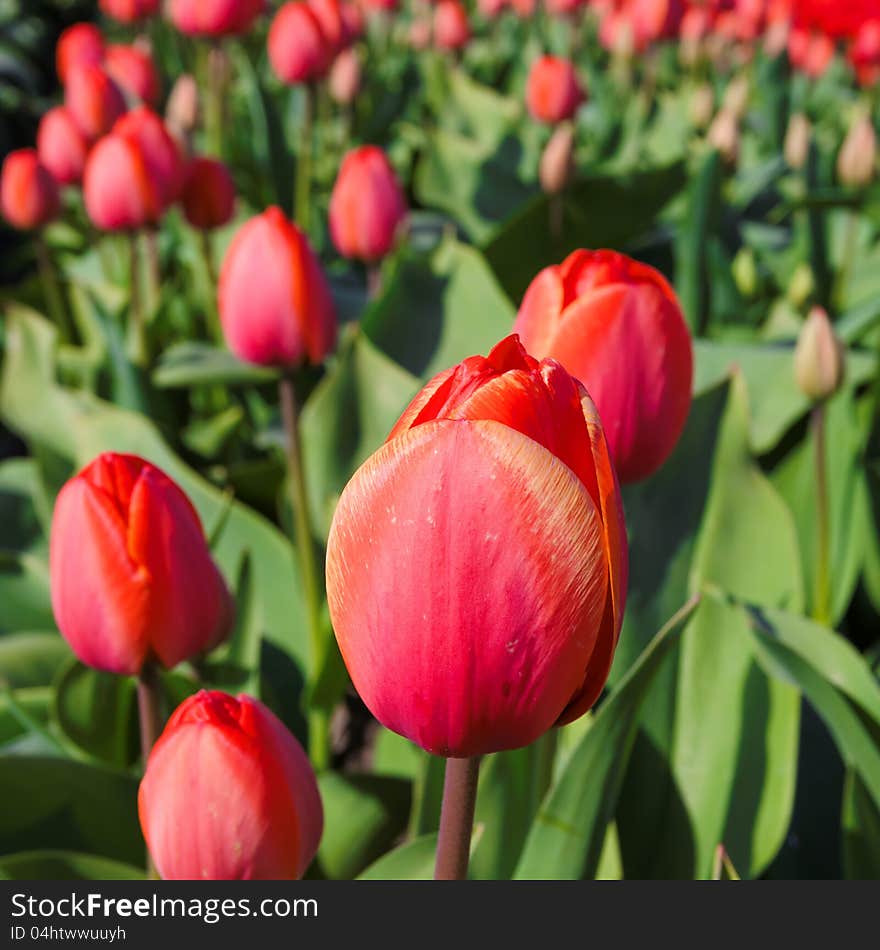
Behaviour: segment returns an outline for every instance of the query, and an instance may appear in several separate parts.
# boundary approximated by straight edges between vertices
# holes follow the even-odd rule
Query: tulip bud
[[[169,880],[288,880],[301,878],[316,854],[323,827],[323,811],[315,775],[302,747],[276,716],[260,702],[242,694],[235,698],[224,693],[204,690],[186,700],[176,709],[150,755],[137,799],[141,827],[151,855],[162,878]]]
[[[211,558],[198,514],[180,488],[160,470],[137,456],[104,453],[64,485],[56,501],[50,536],[50,578],[52,605],[58,628],[76,655],[86,665],[112,673],[137,675],[148,661],[155,660],[168,669],[219,644],[229,632],[233,616],[232,600],[222,577]]]
[[[696,128],[702,129],[708,126],[712,119],[715,109],[715,97],[713,87],[708,83],[703,83],[695,89],[690,100],[690,118]]]
[[[383,151],[375,146],[362,146],[351,151],[345,156],[332,192],[329,208],[329,223],[332,240],[341,255],[367,262],[374,262],[386,256],[393,247],[400,227],[407,214],[406,201],[396,176]]]
[[[103,67],[95,65],[80,66],[70,70],[65,88],[65,105],[82,134],[89,142],[93,142],[110,131],[114,124],[126,111],[126,102],[120,89]]]
[[[655,472],[672,452],[684,427],[690,409],[693,362],[690,334],[675,293],[660,272],[616,252],[579,250],[570,255],[561,265],[546,268],[537,275],[527,290],[514,325],[528,351],[538,358],[554,358],[586,386],[598,408],[618,476],[624,483],[642,480]]]
[[[470,27],[466,10],[459,0],[439,0],[434,8],[433,29],[434,44],[439,50],[452,51],[458,50],[466,46],[471,37]]]
[[[574,68],[570,61],[555,56],[545,55],[540,57],[533,63],[529,73],[526,89],[526,104],[531,115],[536,121],[553,124],[572,118],[585,97]]]
[[[331,58],[347,46],[348,39],[340,0],[305,0],[308,7],[315,16]]]
[[[191,74],[183,74],[176,81],[167,100],[165,114],[167,128],[184,151],[189,151],[189,146],[191,135],[198,125],[200,104],[197,81]]]
[[[29,230],[41,228],[56,217],[61,209],[57,183],[50,173],[40,162],[35,149],[23,149],[7,154],[0,172],[0,209],[7,222],[19,230]]]
[[[539,167],[539,179],[543,190],[546,194],[555,195],[563,191],[571,179],[574,169],[574,126],[569,122],[562,122],[554,130],[541,156]]]
[[[838,155],[837,168],[838,177],[841,183],[849,187],[858,188],[865,188],[874,181],[877,151],[877,143],[876,134],[870,116],[865,113],[855,117]]]
[[[86,211],[91,221],[98,229],[106,231],[132,231],[158,222],[164,208],[163,197],[156,179],[150,172],[146,158],[137,140],[132,137],[113,133],[99,140],[89,153],[83,177],[83,194]]]
[[[281,6],[272,23],[268,37],[268,55],[274,72],[282,82],[289,84],[308,83],[323,77],[330,65],[332,50],[325,37],[315,13],[303,0],[294,0]]]
[[[746,298],[754,297],[758,287],[758,270],[754,252],[750,247],[744,246],[739,249],[731,265],[731,270],[737,290]]]
[[[105,62],[106,70],[122,90],[141,102],[150,106],[155,106],[161,96],[161,87],[158,73],[149,53],[134,45],[112,45],[107,48]]]
[[[228,347],[241,359],[259,365],[294,367],[304,362],[319,365],[332,350],[336,339],[336,315],[329,287],[320,266],[303,233],[275,206],[243,225],[231,243],[221,269],[218,292],[220,318]]]
[[[104,57],[104,41],[100,30],[91,23],[78,23],[64,30],[59,38],[56,48],[56,66],[58,77],[62,83],[66,83],[70,73],[75,66],[100,65]]]
[[[41,163],[61,185],[69,185],[78,183],[82,177],[88,151],[88,144],[67,109],[62,106],[57,106],[45,113],[40,121],[37,134],[37,149]]]
[[[803,262],[795,270],[786,292],[786,297],[793,306],[798,309],[804,306],[815,290],[815,282],[812,270],[809,264]]]
[[[740,142],[739,123],[734,113],[723,107],[716,115],[707,133],[707,140],[711,146],[719,152],[725,163],[729,166],[734,166],[738,163]]]
[[[475,356],[431,379],[404,412],[383,446],[357,471],[340,497],[328,539],[326,579],[331,622],[354,686],[378,721],[435,754],[463,758],[527,745],[555,725],[575,720],[595,702],[607,677],[623,618],[627,565],[626,535],[621,502],[600,419],[585,389],[554,360],[533,360],[514,336],[500,342],[486,358]]]
[[[799,389],[813,402],[825,401],[838,391],[843,382],[845,369],[845,351],[842,343],[836,334],[825,310],[817,306],[812,309],[800,332],[794,355],[794,375]]]
[[[254,21],[265,9],[265,0],[168,0],[168,16],[176,28],[185,35],[218,37],[245,33],[250,29]]]
[[[722,108],[731,112],[740,122],[746,114],[750,92],[749,76],[743,73],[734,78],[727,87],[724,95]]]
[[[338,54],[331,68],[328,80],[328,87],[332,98],[340,105],[351,105],[357,96],[360,89],[361,77],[361,67],[359,55],[353,46]]]
[[[159,116],[146,106],[141,106],[121,118],[113,128],[113,133],[136,142],[144,158],[146,170],[152,184],[159,196],[160,210],[164,211],[178,199],[182,189],[185,169],[180,150]]]
[[[784,157],[790,168],[797,170],[802,169],[806,163],[809,153],[810,143],[812,135],[812,127],[810,121],[804,113],[798,112],[791,115],[787,129],[784,144]]]
[[[229,171],[223,163],[215,159],[198,156],[190,161],[186,176],[181,200],[185,217],[191,226],[200,230],[207,231],[221,227],[229,222],[233,216],[235,200],[235,187]]]
[[[100,0],[99,6],[103,13],[123,23],[135,23],[155,15],[159,10],[161,0]]]

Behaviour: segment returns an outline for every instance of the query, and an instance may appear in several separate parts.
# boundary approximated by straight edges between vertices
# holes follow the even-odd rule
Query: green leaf
[[[359,876],[359,880],[431,880],[433,876],[436,850],[438,837],[437,833],[431,833],[420,837],[406,843],[382,856]]]
[[[842,824],[843,828],[843,856],[846,879],[880,879],[880,807],[871,796],[864,783],[857,773],[850,771],[847,775],[844,793]]]
[[[203,342],[192,341],[176,344],[163,352],[152,375],[153,385],[164,389],[188,388],[198,385],[220,385],[237,386],[256,385],[277,380],[279,373],[274,369],[248,364],[240,360],[229,351]]]
[[[59,668],[71,658],[71,651],[63,639],[57,634],[43,633],[14,633],[0,637],[0,686],[8,686],[14,689],[45,686],[50,684]]]
[[[142,868],[96,856],[72,851],[45,850],[22,852],[3,856],[0,860],[0,879],[9,880],[142,880],[146,877]]]
[[[48,564],[45,557],[27,553],[4,552],[0,549],[0,602],[3,606],[0,612],[0,634],[22,630],[55,630],[55,623],[50,601]]]

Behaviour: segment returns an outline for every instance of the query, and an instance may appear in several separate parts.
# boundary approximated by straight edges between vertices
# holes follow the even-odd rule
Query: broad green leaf
[[[60,667],[69,661],[72,651],[58,634],[42,633],[13,633],[0,637],[0,686],[7,686],[16,689],[49,685]]]
[[[20,742],[23,737],[40,744],[40,751],[58,752],[57,744],[44,741],[53,694],[49,687],[29,687],[12,691],[0,689],[0,754],[11,752],[18,754],[21,748]],[[39,726],[35,731],[34,725]]]
[[[846,878],[880,880],[880,806],[871,796],[858,774],[850,770],[847,776],[845,788],[842,822],[843,828],[843,857]]]
[[[0,634],[22,630],[48,631],[56,629],[50,601],[48,563],[45,557],[30,553],[4,552],[0,551]]]
[[[436,833],[430,833],[410,841],[384,855],[359,875],[359,880],[431,880],[433,876],[436,850],[438,837]]]
[[[71,851],[43,850],[4,855],[0,860],[0,879],[11,880],[143,880],[146,874],[142,868],[98,856]]]
[[[163,353],[152,375],[152,381],[157,387],[170,389],[219,384],[231,386],[254,385],[278,380],[278,372],[272,369],[244,363],[227,350],[205,342],[184,342],[172,346]]]

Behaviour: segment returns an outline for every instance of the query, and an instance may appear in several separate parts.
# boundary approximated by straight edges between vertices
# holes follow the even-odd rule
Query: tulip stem
[[[35,237],[35,248],[41,283],[47,306],[48,314],[54,323],[58,331],[59,337],[62,342],[71,342],[73,338],[64,300],[56,272],[48,246],[42,233],[37,233]]]
[[[158,307],[161,291],[161,266],[158,242],[158,230],[153,227],[147,227],[143,233],[144,248],[149,282],[150,306],[153,310]]]
[[[217,310],[217,275],[210,232],[206,230],[199,230],[199,243],[208,285],[208,313],[206,313],[206,320],[208,336],[219,342],[222,341],[222,333],[219,326],[219,318]]]
[[[143,667],[137,679],[137,694],[139,714],[141,748],[143,763],[145,769],[151,751],[161,732],[162,724],[160,709],[161,702],[160,681],[156,665],[148,661]],[[148,850],[146,857],[146,868],[148,878],[154,879],[158,876],[153,862]]]
[[[811,426],[813,431],[817,513],[817,562],[814,618],[819,622],[826,625],[832,621],[830,574],[830,522],[826,456],[826,407],[824,402],[820,402],[812,409]]]
[[[308,236],[310,220],[311,163],[312,153],[313,123],[315,107],[315,87],[309,82],[303,88],[303,109],[301,127],[300,147],[297,153],[297,159],[295,185],[295,219],[301,230]]]
[[[382,289],[382,277],[381,266],[378,264],[369,264],[367,267],[367,295],[369,300],[375,300],[380,296]]]
[[[206,123],[206,130],[210,154],[222,160],[223,154],[225,79],[225,72],[222,61],[222,45],[218,42],[214,42],[209,49],[206,59],[207,84]]]
[[[477,792],[480,757],[463,758],[447,758],[434,876],[435,880],[464,880],[467,874]]]
[[[846,301],[846,295],[848,290],[854,262],[858,251],[860,217],[857,211],[851,210],[846,213],[846,218],[843,248],[843,254],[832,294],[834,306],[839,310],[845,309]]]
[[[133,231],[128,234],[130,269],[130,313],[131,355],[132,361],[136,366],[145,367],[148,363],[148,345],[144,310],[140,284],[140,265],[137,233]]]
[[[305,474],[302,462],[298,406],[293,379],[289,374],[283,374],[279,382],[279,397],[286,442],[290,496],[294,518],[294,534],[308,624],[313,679],[317,677],[324,655],[324,639],[321,616],[322,599],[315,553],[314,538],[309,511]],[[309,718],[310,750],[314,766],[320,770],[329,766],[329,754],[327,720],[323,710],[311,710]]]

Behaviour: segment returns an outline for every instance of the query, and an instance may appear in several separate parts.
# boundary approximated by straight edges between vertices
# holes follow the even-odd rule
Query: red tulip
[[[330,65],[333,51],[314,12],[303,0],[293,0],[280,8],[271,25],[268,37],[268,54],[272,68],[281,81],[288,84],[307,83],[323,77]]]
[[[793,5],[794,20],[796,26],[806,29],[814,29],[833,39],[854,37],[865,22],[878,16],[878,0],[798,0]]]
[[[357,40],[363,37],[365,32],[365,20],[363,11],[357,2],[343,2],[341,5],[342,18],[346,35],[346,46],[348,47]]]
[[[329,53],[331,58],[349,44],[349,39],[340,0],[305,0],[308,7],[314,15],[318,23],[326,44],[329,48]]]
[[[791,30],[788,41],[788,50],[789,58],[793,66],[812,78],[818,78],[823,75],[833,60],[835,53],[835,45],[832,38],[822,33],[796,28]]]
[[[471,35],[466,9],[458,0],[438,0],[434,10],[433,26],[434,36],[434,44],[438,49],[452,51],[461,49],[469,42]]]
[[[211,558],[198,515],[181,489],[159,469],[137,456],[104,453],[64,485],[56,501],[50,536],[50,574],[52,605],[58,627],[78,658],[96,669],[122,674],[138,674],[146,662],[155,659],[167,669],[219,644],[230,631],[233,604],[223,579]]]
[[[71,116],[86,139],[92,142],[109,132],[118,118],[126,112],[125,98],[117,85],[101,65],[78,65],[70,70],[65,87],[65,104]]]
[[[228,346],[240,359],[260,365],[292,367],[305,362],[319,365],[334,348],[336,337],[336,316],[328,284],[304,234],[275,206],[243,225],[229,247],[221,269],[218,292],[220,317]]]
[[[81,180],[88,152],[88,143],[80,131],[67,109],[57,105],[44,114],[39,124],[37,135],[37,145],[40,161],[60,185],[76,184]]]
[[[331,237],[337,249],[343,256],[373,262],[385,257],[393,247],[400,227],[407,214],[406,201],[396,176],[383,151],[375,146],[362,146],[349,152],[344,159],[331,195],[329,210],[329,222]]]
[[[100,0],[99,6],[103,13],[123,23],[134,23],[155,15],[159,10],[161,0]]]
[[[190,225],[197,229],[206,231],[221,227],[229,222],[233,216],[235,201],[235,187],[231,176],[225,165],[216,159],[204,157],[196,157],[190,161],[185,181],[181,200],[185,216]]]
[[[142,150],[136,140],[116,133],[103,137],[92,149],[87,160],[83,177],[83,194],[86,211],[94,226],[103,231],[132,231],[158,222],[164,207],[158,184],[152,175]]]
[[[56,69],[61,82],[66,83],[70,71],[77,65],[101,65],[104,55],[104,41],[100,30],[91,23],[78,23],[64,30],[60,36],[56,48]]]
[[[131,111],[117,122],[113,129],[113,133],[136,143],[144,159],[148,175],[159,197],[160,210],[164,211],[177,200],[181,193],[185,171],[184,162],[178,145],[159,116],[145,105]]]
[[[175,711],[151,753],[139,791],[138,804],[141,827],[151,855],[161,876],[169,880],[202,879],[213,880],[300,879],[316,854],[323,827],[323,811],[315,775],[302,747],[276,716],[260,702],[242,694],[236,698],[223,693],[204,690],[186,700]]]
[[[860,29],[849,51],[848,58],[855,71],[859,84],[864,87],[874,86],[880,79],[880,18],[865,22]]]
[[[193,36],[210,36],[214,37],[239,34],[246,32],[251,28],[256,18],[265,10],[265,0],[168,0],[168,15],[173,24],[182,33]]]
[[[161,85],[157,69],[149,53],[134,45],[112,45],[107,48],[105,60],[106,70],[122,89],[149,106],[155,107],[161,95]]]
[[[618,475],[623,483],[647,478],[664,462],[676,444],[687,418],[691,401],[692,349],[689,332],[674,292],[660,272],[614,251],[575,251],[559,266],[549,267],[539,273],[526,292],[514,326],[532,355],[555,358],[586,386],[598,407]]]
[[[554,725],[578,718],[595,702],[607,678],[623,616],[627,567],[626,537],[619,491],[598,415],[586,391],[557,362],[532,360],[514,335],[499,343],[486,359],[474,356],[430,381],[404,413],[384,445],[356,473],[342,494],[330,531],[327,556],[327,590],[332,623],[355,688],[380,722],[437,755],[464,757],[527,745]]]
[[[60,201],[57,183],[49,171],[40,161],[36,149],[23,149],[7,154],[0,172],[0,208],[5,219],[14,227],[20,230],[40,229],[56,217],[60,210]]]
[[[574,68],[570,61],[562,58],[544,54],[533,63],[529,73],[526,89],[526,102],[528,110],[534,119],[541,122],[552,124],[571,118],[585,97]]]

